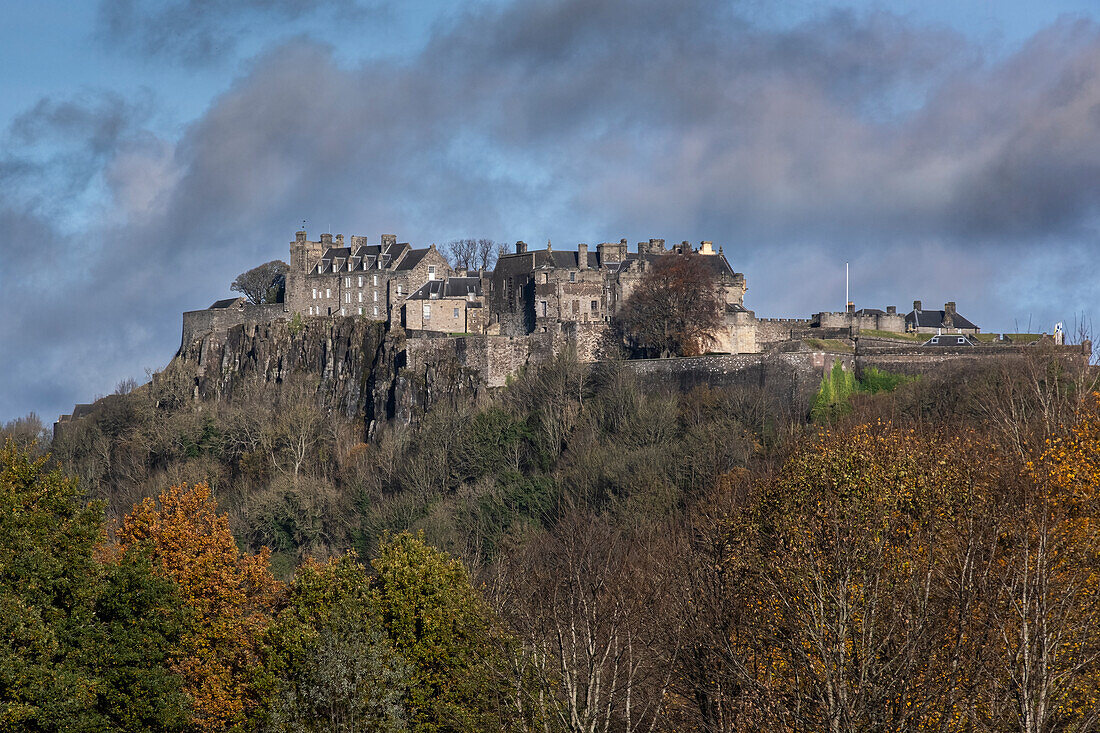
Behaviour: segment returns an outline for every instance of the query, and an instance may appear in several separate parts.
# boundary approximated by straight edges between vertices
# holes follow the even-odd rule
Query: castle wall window
[[[543,318],[547,316],[547,301],[540,301],[540,314]]]
[[[325,293],[325,297],[327,298],[331,298],[331,289],[326,288]]]
[[[429,265],[428,272],[429,280],[434,280],[436,272],[436,267],[433,265]]]
[[[358,276],[358,287],[363,287],[363,276]]]
[[[379,310],[378,306],[374,306],[373,309],[373,314],[376,318],[379,314]]]
[[[317,299],[318,295],[318,292],[316,288],[313,288],[312,293],[312,295],[313,299]]]
[[[349,292],[345,293],[345,303],[351,303],[351,294],[352,293]]]
[[[345,287],[351,288],[351,278],[349,277],[345,277]]]
[[[453,317],[457,319],[459,316],[459,308],[455,307],[454,309],[453,307]]]
[[[425,321],[430,320],[431,314],[431,306],[428,304],[423,304],[423,318]]]
[[[358,294],[358,302],[362,303],[363,301],[363,294],[361,290]]]
[[[373,275],[373,286],[376,287],[379,285],[379,277],[377,274]]]
[[[570,272],[569,275],[569,281],[572,283],[576,281],[576,273],[574,272]]]
[[[377,290],[373,291],[373,300],[374,302],[378,302],[378,298],[379,294]]]
[[[598,309],[598,301],[596,300],[592,300],[591,303],[591,310],[593,311],[597,311]]]
[[[342,306],[340,310],[340,315],[343,316],[345,315],[345,310]]]
[[[402,294],[402,287],[399,283],[396,287],[396,292],[397,296],[401,296]]]

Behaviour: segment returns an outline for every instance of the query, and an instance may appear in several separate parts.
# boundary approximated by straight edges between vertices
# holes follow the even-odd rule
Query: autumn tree
[[[687,356],[701,354],[716,341],[716,334],[721,325],[722,300],[714,273],[700,255],[667,254],[651,264],[625,302],[617,320],[626,341],[633,349],[648,356]]]
[[[268,550],[255,555],[241,554],[231,533],[226,516],[218,513],[216,503],[205,483],[190,487],[183,485],[170,488],[157,498],[142,500],[124,520],[116,535],[119,548],[123,553],[147,553],[157,573],[175,583],[182,604],[191,611],[179,642],[175,670],[181,675],[191,702],[191,723],[203,731],[233,730],[263,711],[266,674],[261,640],[269,624],[277,586],[268,569]]]
[[[260,265],[238,275],[231,285],[231,291],[240,292],[247,298],[250,303],[257,305],[267,303],[281,302],[285,289],[285,281],[288,265],[280,260],[275,260]]]

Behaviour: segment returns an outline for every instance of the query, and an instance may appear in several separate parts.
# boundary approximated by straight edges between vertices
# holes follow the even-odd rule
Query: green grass
[[[803,339],[804,343],[811,348],[825,351],[847,353],[854,353],[854,346],[846,341],[839,339],[811,339]]]
[[[1008,333],[1003,335],[1009,338],[1016,344],[1024,344],[1040,339],[1043,334],[1019,333]],[[990,333],[981,333],[970,336],[981,343],[992,343],[999,340],[1000,334]]]
[[[920,342],[926,340],[921,334],[914,334],[884,331],[867,329],[864,329],[859,332],[859,336],[864,336],[870,338],[878,338],[905,341],[908,342]]]

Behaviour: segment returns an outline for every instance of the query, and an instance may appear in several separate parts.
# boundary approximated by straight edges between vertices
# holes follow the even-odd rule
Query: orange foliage
[[[259,640],[271,622],[271,613],[279,583],[270,574],[267,548],[255,555],[241,554],[230,531],[226,516],[218,514],[207,484],[173,486],[156,499],[146,498],[124,519],[116,538],[122,552],[132,549],[149,552],[158,573],[176,583],[182,600],[192,610],[181,642],[176,670],[183,678],[191,700],[193,723],[204,732],[238,729],[262,703],[262,659]]]

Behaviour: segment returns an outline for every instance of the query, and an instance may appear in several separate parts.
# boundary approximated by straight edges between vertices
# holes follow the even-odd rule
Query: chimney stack
[[[516,242],[515,247],[515,252],[518,254],[526,253],[527,249],[527,244],[522,240]]]
[[[343,247],[344,245],[344,235],[342,234],[338,234],[335,238],[336,242],[338,246]]]
[[[888,306],[887,307],[886,311],[888,315],[896,315],[897,311],[897,310],[896,306]]]
[[[384,246],[389,245],[391,246],[396,245],[396,234],[382,234],[381,237],[381,244]]]
[[[957,313],[956,308],[956,302],[947,302],[944,309],[945,313],[949,313],[954,316]]]
[[[296,242],[303,242],[307,241],[307,232],[304,230],[300,230],[296,232]]]
[[[321,243],[324,244],[331,245],[333,240],[333,235],[330,233],[326,233],[321,235]]]
[[[855,310],[854,306],[854,302],[849,301],[847,304],[847,313],[852,314],[854,314]]]
[[[713,245],[712,241],[702,241],[700,249],[698,254],[707,255],[713,255],[714,253]]]
[[[918,311],[922,310],[922,302],[919,300],[915,300],[913,303],[913,309],[914,311]]]
[[[585,242],[578,244],[578,265],[579,269],[584,270],[588,268],[588,246]]]

